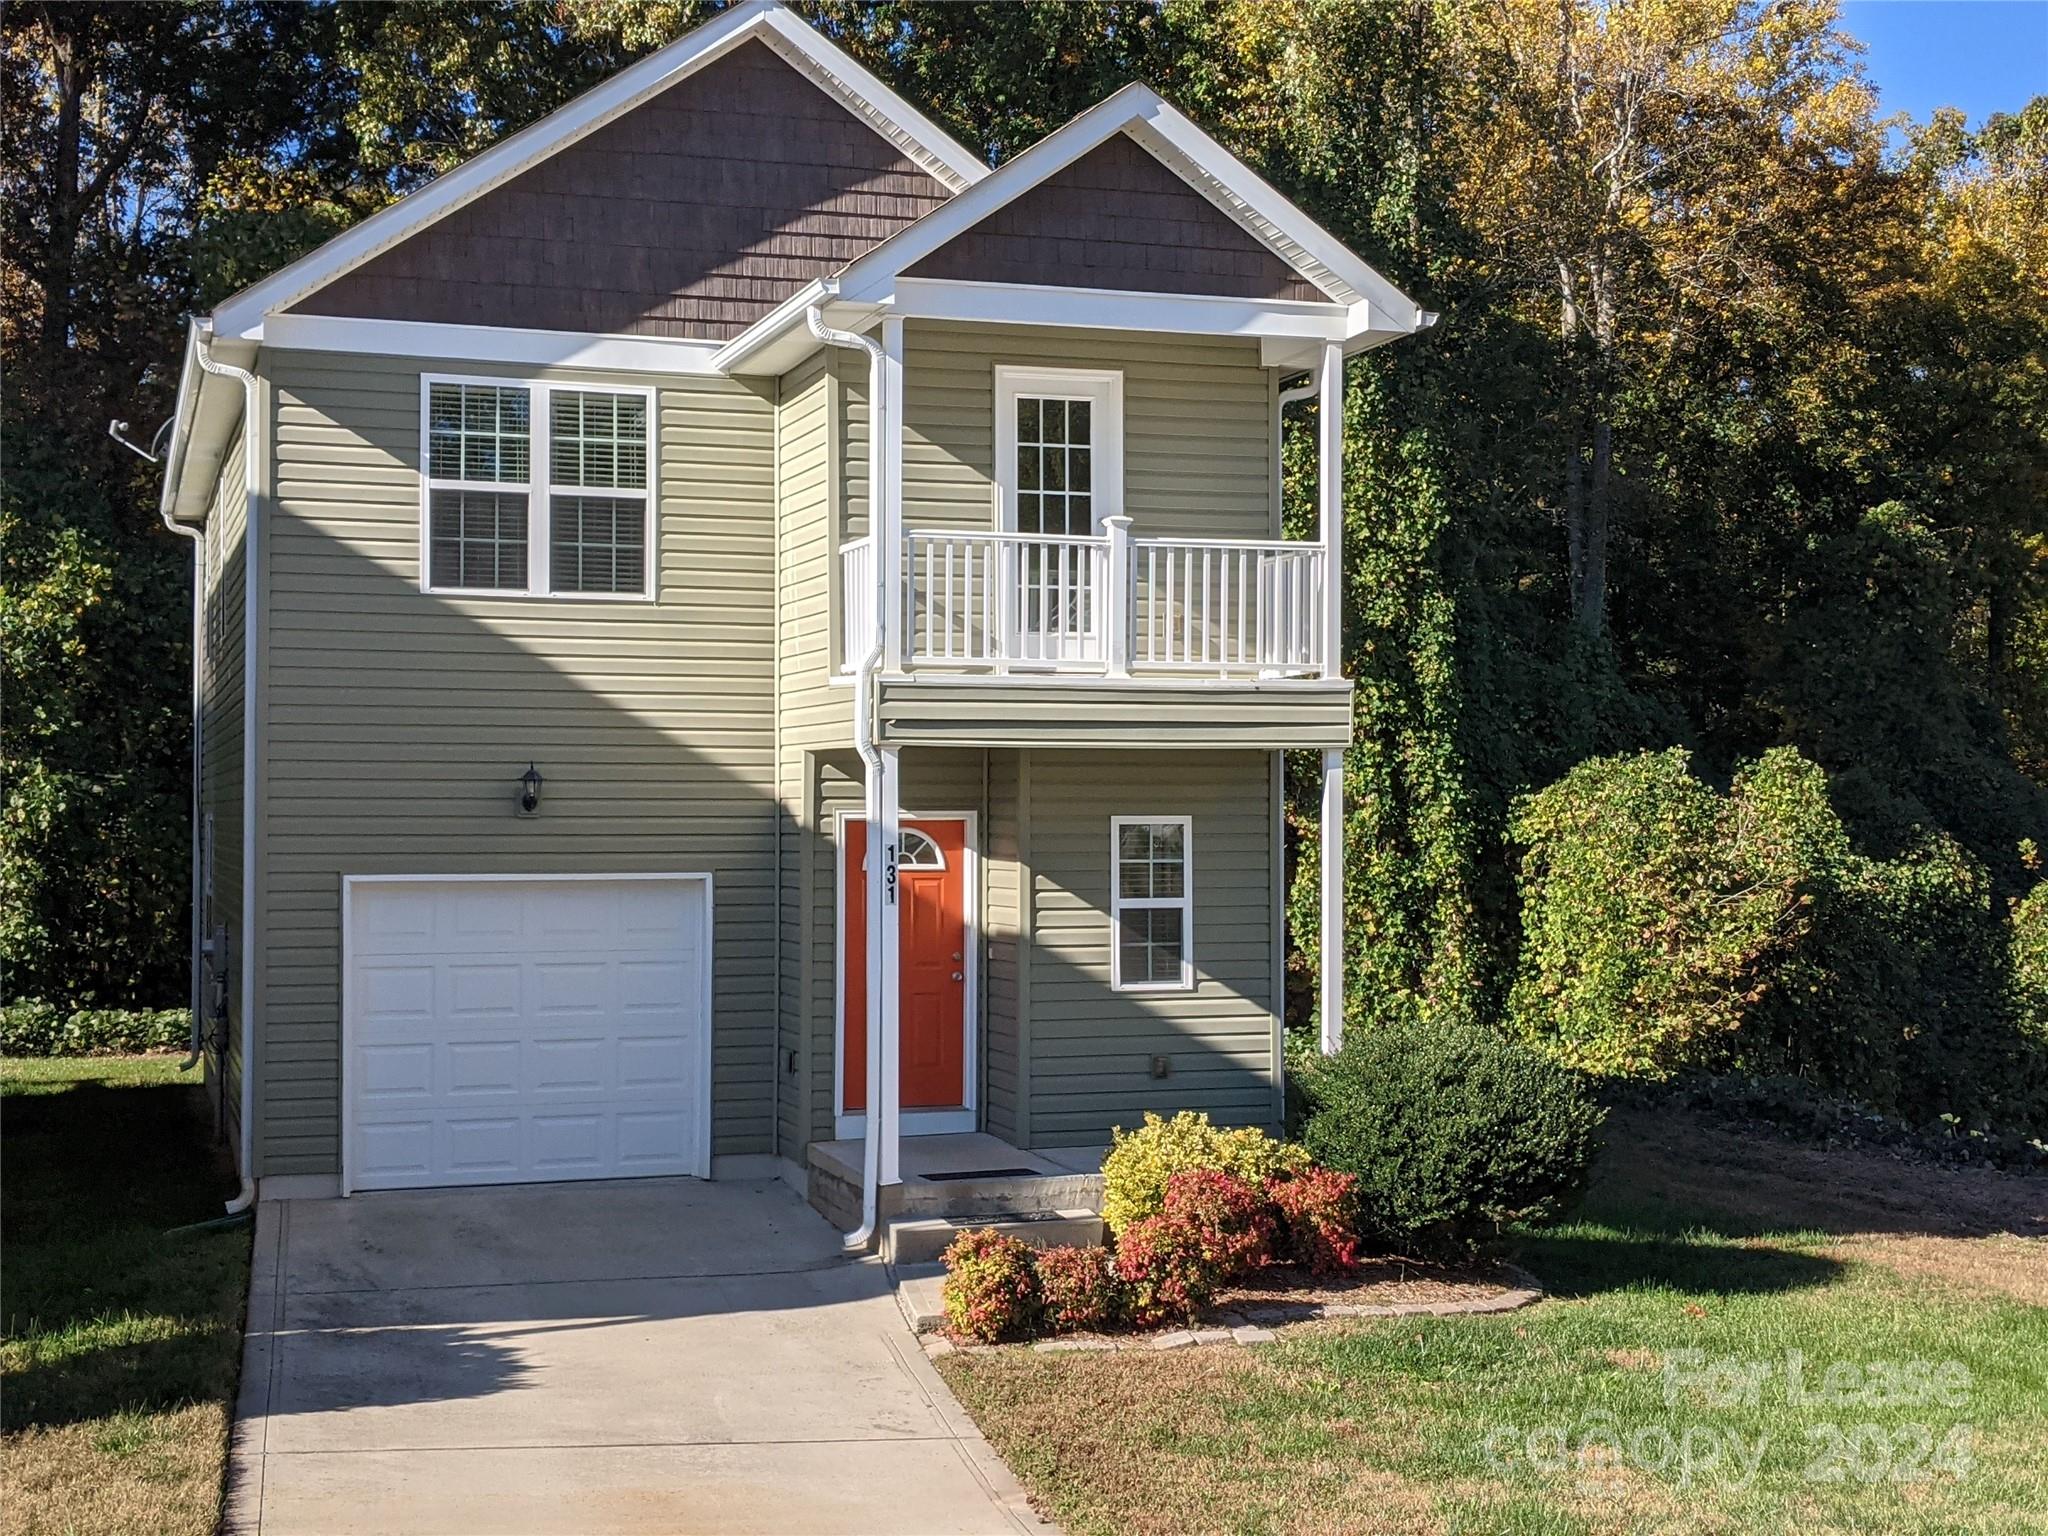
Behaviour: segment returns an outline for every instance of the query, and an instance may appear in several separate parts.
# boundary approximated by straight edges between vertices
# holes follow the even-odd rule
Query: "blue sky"
[[[1881,115],[1904,111],[1923,122],[1937,106],[1952,105],[1964,109],[1973,127],[1994,112],[2019,110],[2035,95],[2048,93],[2048,0],[1846,0],[1842,7],[1843,27],[1866,45],[1865,70],[1879,90]]]

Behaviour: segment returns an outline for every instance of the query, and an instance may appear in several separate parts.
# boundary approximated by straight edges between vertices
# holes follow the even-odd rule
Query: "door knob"
[[[959,971],[953,971],[951,978],[954,982],[959,982],[963,980],[963,973]]]

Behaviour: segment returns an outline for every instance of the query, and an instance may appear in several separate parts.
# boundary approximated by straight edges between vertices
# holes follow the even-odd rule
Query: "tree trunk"
[[[46,354],[61,354],[66,348],[69,336],[78,229],[81,214],[79,193],[83,103],[91,82],[91,71],[83,56],[87,50],[83,29],[68,27],[53,13],[44,13],[59,103],[52,175],[49,240],[40,273],[44,294],[41,341]]]
[[[1604,254],[1595,254],[1587,263],[1594,349],[1590,477],[1584,495],[1583,530],[1573,589],[1573,616],[1581,631],[1595,639],[1604,632],[1607,600],[1613,434],[1610,407],[1613,358],[1617,336],[1617,317],[1611,270]]]

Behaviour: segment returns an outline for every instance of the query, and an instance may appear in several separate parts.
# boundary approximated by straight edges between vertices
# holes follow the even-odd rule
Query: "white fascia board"
[[[814,29],[786,12],[778,0],[747,0],[580,95],[553,113],[502,140],[274,274],[223,302],[214,312],[214,331],[225,337],[253,337],[269,312],[281,309],[630,110],[748,40],[759,38],[784,58],[802,57],[808,78],[838,90],[844,103],[916,157],[937,179],[958,191],[989,175],[984,164]]]
[[[714,341],[308,315],[270,315],[261,330],[265,347],[272,350],[299,350],[438,360],[678,374],[718,374],[713,360],[721,345]]]
[[[197,361],[198,339],[198,321],[188,318],[184,344],[181,350],[181,370],[174,408],[173,431],[164,457],[163,480],[160,492],[160,512],[170,513],[173,509],[183,465],[189,448],[189,434],[194,402],[193,397],[204,374]]]
[[[1008,284],[976,281],[899,278],[895,280],[892,312],[908,318],[1161,332],[1197,335],[1265,337],[1342,341],[1348,334],[1350,310],[1342,305],[1295,301],[1230,298],[1106,289]]]
[[[235,380],[214,376],[200,367],[197,353],[202,330],[196,321],[188,326],[172,436],[165,455],[165,472],[159,509],[180,521],[197,522],[205,519],[224,452],[245,405],[245,392]],[[257,349],[253,344],[215,342],[212,349],[216,360],[247,368],[254,363]]]

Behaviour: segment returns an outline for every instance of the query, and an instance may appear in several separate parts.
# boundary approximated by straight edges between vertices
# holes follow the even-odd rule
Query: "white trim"
[[[422,372],[419,376],[419,590],[427,595],[560,601],[652,603],[656,600],[659,564],[659,400],[651,386]],[[431,496],[434,490],[464,489],[525,495],[528,509],[527,584],[524,589],[443,587],[432,585]],[[438,478],[431,474],[430,392],[437,383],[521,390],[528,396],[529,476],[525,482],[491,482]],[[561,486],[553,483],[551,405],[554,391],[638,396],[645,404],[647,485],[639,490]],[[555,591],[551,586],[551,504],[555,494],[639,497],[643,503],[643,584],[641,590],[614,592]]]
[[[963,914],[963,1103],[959,1108],[902,1109],[899,1118],[900,1134],[943,1134],[975,1130],[978,1114],[980,930],[979,885],[981,870],[977,811],[904,812],[899,813],[899,825],[953,821],[964,823]],[[864,1114],[846,1112],[844,1094],[846,963],[847,927],[845,910],[847,825],[868,820],[864,809],[842,807],[835,810],[834,940],[834,1006],[833,1101],[835,1135],[844,1138],[863,1134]]]
[[[723,344],[713,341],[314,315],[276,314],[263,321],[259,333],[267,348],[462,362],[651,372],[669,374],[719,376],[713,360]]]
[[[897,277],[892,312],[906,317],[964,322],[1014,324],[1267,338],[1289,341],[1341,341],[1353,333],[1352,312],[1347,306],[1306,301],[1191,295],[1036,284],[1008,284],[981,280]]]
[[[599,873],[344,874],[340,878],[341,993],[338,1088],[341,1121],[340,1195],[347,1197],[354,1189],[354,1122],[349,1097],[348,1070],[353,1012],[350,991],[353,956],[351,921],[354,892],[359,887],[388,884],[631,882],[701,882],[704,894],[701,997],[703,1026],[698,1061],[700,1096],[696,1177],[711,1177],[715,1014],[715,879],[711,872],[623,872]]]
[[[1089,401],[1094,408],[1091,446],[1091,535],[1100,529],[1105,518],[1122,515],[1124,500],[1124,376],[1121,370],[1072,369],[998,364],[994,366],[994,401],[995,477],[1000,499],[999,528],[1005,532],[1018,532],[1016,402],[1020,396]]]
[[[900,1135],[917,1136],[972,1133],[978,1129],[976,1111],[971,1109],[936,1109],[926,1110],[904,1109],[899,1117]],[[834,1114],[834,1134],[836,1139],[860,1139],[864,1137],[866,1118],[864,1112]]]
[[[1111,987],[1115,992],[1182,992],[1194,990],[1194,910],[1195,900],[1192,819],[1190,815],[1116,815],[1110,818],[1110,919]],[[1182,831],[1182,895],[1178,898],[1125,898],[1121,893],[1120,866],[1120,832],[1125,826],[1178,825]],[[1178,910],[1183,915],[1181,977],[1178,982],[1125,982],[1121,972],[1120,914],[1127,906],[1135,910]]]
[[[1162,689],[1196,691],[1257,692],[1350,691],[1354,685],[1349,678],[1293,676],[1223,676],[1174,672],[1144,673],[1129,677],[1117,677],[1098,672],[1014,673],[944,673],[924,670],[880,673],[878,680],[893,688],[904,684],[928,687],[1041,687],[1055,685],[1061,689],[1140,691]],[[1130,750],[1133,744],[1119,743],[1119,750]],[[835,678],[828,681],[841,685],[849,680]]]
[[[955,192],[989,175],[981,161],[831,42],[773,0],[747,0],[595,86],[545,118],[513,134],[263,280],[224,301],[213,313],[214,328],[224,336],[254,336],[268,314],[282,309],[627,112],[745,42],[759,38],[786,60],[807,59],[806,77],[837,94],[850,110],[915,157],[923,168]]]
[[[889,297],[902,272],[1122,131],[1140,145],[1341,305],[1367,307],[1360,330],[1383,329],[1404,334],[1420,327],[1420,310],[1353,252],[1146,85],[1133,82],[1068,122],[966,190],[849,264],[840,275],[839,292],[850,301],[879,301]]]
[[[1345,876],[1344,749],[1332,747],[1321,754],[1321,807],[1319,825],[1319,994],[1318,1011],[1320,1046],[1325,1055],[1337,1053],[1344,1039],[1345,978]]]

